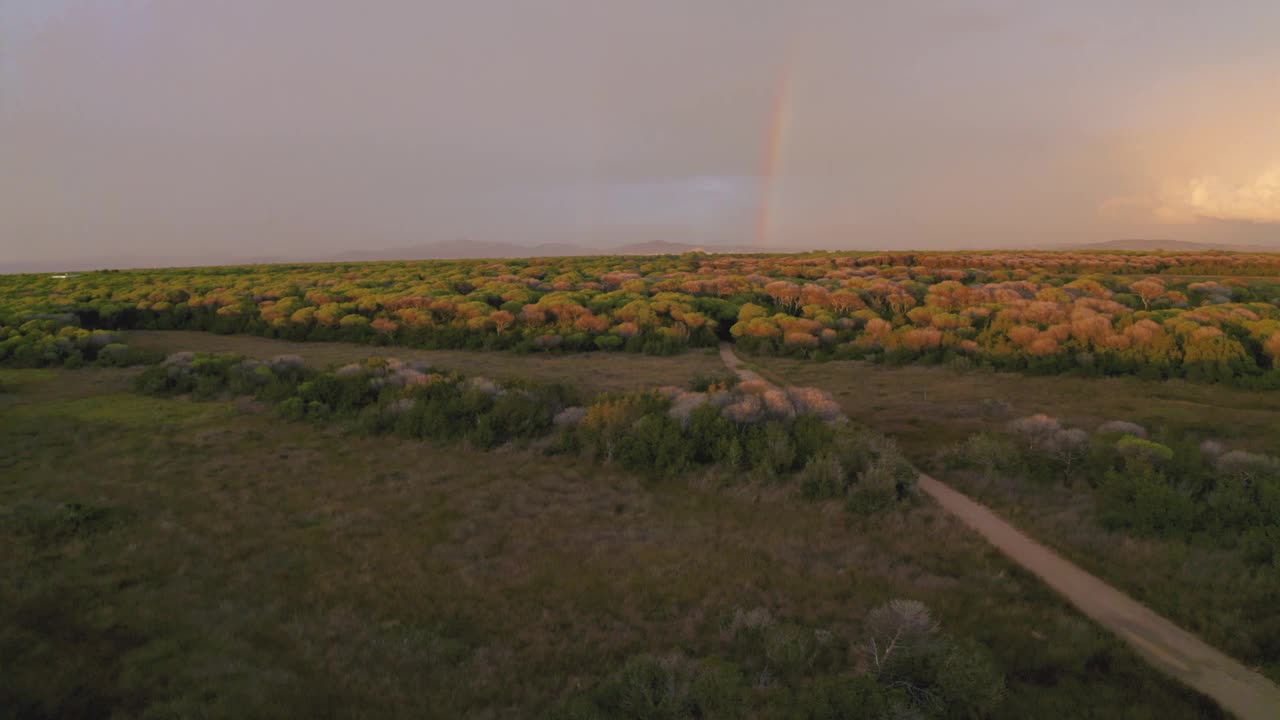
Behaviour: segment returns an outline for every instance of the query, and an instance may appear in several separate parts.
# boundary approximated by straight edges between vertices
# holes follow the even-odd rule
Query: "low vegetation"
[[[1102,422],[1092,432],[1072,427],[1041,413],[1009,422],[1004,432],[977,434],[940,452],[941,465],[966,488],[1004,506],[1013,501],[1022,507],[1037,503],[1076,510],[1075,522],[1084,524],[1069,534],[1043,510],[1032,531],[1081,558],[1122,587],[1131,588],[1153,581],[1148,573],[1127,567],[1129,562],[1152,564],[1151,554],[1129,557],[1130,543],[1107,552],[1100,547],[1112,541],[1101,533],[1141,539],[1158,552],[1156,567],[1170,573],[1158,586],[1163,597],[1142,598],[1246,661],[1268,668],[1273,676],[1280,675],[1280,624],[1273,610],[1280,597],[1280,460],[1268,455],[1229,448],[1225,442],[1153,430],[1129,421]],[[1219,565],[1211,581],[1200,572],[1186,572],[1187,565],[1210,561]],[[1203,605],[1188,614],[1189,597],[1197,597]],[[1075,499],[1090,498],[1092,507],[1081,508]]]
[[[164,355],[153,350],[133,348],[124,343],[118,333],[101,330],[91,331],[75,326],[73,316],[30,319],[17,326],[0,325],[0,366],[23,368],[59,367],[73,369],[88,365],[103,367],[120,367],[157,362]]]
[[[988,717],[1004,702],[1005,678],[988,650],[980,644],[942,633],[925,605],[919,601],[895,600],[872,610],[862,625],[862,637],[848,639],[830,631],[776,620],[766,608],[738,609],[722,618],[716,655],[692,658],[675,651],[662,657],[649,654],[634,656],[590,691],[551,715],[565,720],[644,718],[680,720],[710,717],[787,717],[821,720],[855,717],[875,720],[894,718]]]
[[[8,584],[0,597],[0,653],[19,668],[0,697],[20,717],[84,715],[224,716],[369,715],[596,718],[1087,717],[1217,717],[1216,708],[1170,684],[916,497],[913,459],[935,458],[950,482],[991,504],[1099,575],[1238,658],[1280,678],[1280,463],[1274,456],[1275,387],[1280,387],[1280,291],[1273,256],[1096,253],[692,255],[660,257],[271,266],[0,277],[0,367],[0,394],[0,469],[15,480],[0,490],[0,535]],[[762,376],[799,385],[783,390],[724,374],[711,352],[662,357],[728,340],[757,357]],[[194,351],[166,355],[157,349],[177,337],[199,338]],[[369,354],[368,345],[396,346],[395,357]],[[265,352],[283,343],[303,354]]]
[[[1166,679],[931,504],[903,503],[897,511],[850,514],[800,501],[797,482],[724,484],[724,473],[710,465],[657,481],[575,455],[546,456],[536,440],[488,450],[361,432],[358,412],[317,423],[280,421],[275,402],[230,396],[202,401],[132,392],[135,369],[0,370],[6,388],[0,432],[0,575],[0,653],[6,668],[0,707],[15,717],[541,717],[581,710],[616,716],[618,696],[645,698],[646,678],[702,678],[699,687],[728,689],[729,704],[699,693],[700,708],[729,707],[728,717],[836,718],[908,701],[927,716],[1011,718],[1159,717],[1166,720],[1222,717],[1213,705]],[[872,671],[877,609],[896,598],[926,603],[945,634],[922,664]],[[841,651],[805,656],[811,642]]]
[[[393,434],[408,438],[466,442],[471,448],[488,449],[509,443],[544,440],[539,446],[548,454],[574,453],[656,479],[675,476],[698,466],[718,466],[732,483],[745,476],[769,484],[796,477],[801,495],[812,500],[842,499],[850,510],[870,513],[913,498],[916,473],[891,441],[850,425],[830,396],[809,388],[773,389],[761,383],[706,383],[703,392],[666,387],[650,392],[606,393],[587,399],[571,386],[499,381],[434,370],[427,365],[378,356],[327,371],[313,370],[297,356],[280,356],[264,362],[236,355],[180,352],[139,374],[135,385],[141,393],[164,396],[189,395],[198,400],[246,395],[273,404],[282,419],[323,424],[341,420],[368,434]]]

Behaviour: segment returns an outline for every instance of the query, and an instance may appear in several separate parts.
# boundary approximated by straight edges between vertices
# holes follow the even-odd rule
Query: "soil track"
[[[1225,709],[1244,720],[1280,720],[1280,688],[1261,675],[1252,671],[1029,537],[982,505],[931,477],[921,474],[918,486],[941,506],[1019,565],[1036,575],[1085,614],[1123,639],[1154,666],[1178,680],[1214,699]],[[729,343],[721,343],[720,353],[725,365],[742,379],[766,382],[759,374],[745,368]]]

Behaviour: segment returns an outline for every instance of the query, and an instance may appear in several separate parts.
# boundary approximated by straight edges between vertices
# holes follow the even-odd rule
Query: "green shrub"
[[[582,452],[583,447],[580,441],[578,433],[572,428],[566,428],[556,433],[551,443],[546,447],[545,452],[548,455],[575,454]]]
[[[1172,461],[1174,455],[1173,450],[1165,445],[1131,435],[1127,435],[1120,438],[1116,443],[1115,447],[1121,455],[1131,457],[1135,456],[1144,458],[1150,462],[1155,463]]]
[[[737,438],[736,429],[733,424],[722,416],[717,408],[710,404],[703,404],[693,409],[689,417],[689,422],[684,431],[691,449],[693,461],[701,463],[726,462],[732,466],[738,463],[729,462],[730,449]]]
[[[986,717],[1000,705],[1005,695],[1005,679],[996,662],[987,648],[974,641],[947,638],[937,660],[935,679],[948,715],[954,717]]]
[[[305,415],[307,420],[318,423],[328,420],[332,413],[329,406],[318,400],[313,400],[306,403],[306,411]]]
[[[544,434],[551,426],[554,408],[546,401],[522,390],[516,390],[503,393],[494,399],[490,416],[496,433],[503,438],[509,437],[528,438]]]
[[[762,437],[758,440],[762,445],[758,460],[753,466],[757,469],[762,469],[775,476],[779,476],[790,471],[797,458],[796,449],[791,436],[784,425],[777,421],[769,421],[764,425]]]
[[[815,653],[815,640],[813,631],[791,624],[776,624],[766,629],[763,638],[763,645],[765,657],[771,670],[784,677],[794,678],[802,674],[809,668]]]
[[[698,717],[709,718],[731,718],[737,716],[747,690],[740,668],[731,662],[715,658],[699,660],[696,674],[692,682],[689,693],[691,704],[697,708]]]
[[[844,497],[848,487],[848,479],[842,466],[834,453],[826,452],[813,457],[807,462],[799,477],[800,494],[805,500],[817,501]]]
[[[594,344],[599,350],[612,351],[621,349],[624,343],[621,337],[614,335],[601,335],[594,338]]]
[[[1127,456],[1121,469],[1108,471],[1097,495],[1099,515],[1104,526],[1114,529],[1126,528],[1142,534],[1171,537],[1189,535],[1196,521],[1196,504],[1188,494],[1171,484],[1167,478],[1152,465],[1146,454]]]
[[[1280,571],[1280,525],[1272,524],[1251,528],[1243,533],[1240,544],[1242,556],[1251,564],[1262,566],[1271,566]]]
[[[696,664],[680,656],[660,658],[650,655],[641,655],[628,660],[623,667],[603,684],[596,697],[596,704],[607,713],[607,717],[632,718],[639,720],[679,720],[696,717],[697,708],[692,696],[692,686],[696,671]]]
[[[500,442],[501,437],[499,421],[492,413],[478,416],[475,426],[466,436],[469,443],[474,447],[481,450],[492,448]]]
[[[684,470],[688,462],[690,454],[686,438],[678,422],[662,414],[648,414],[636,421],[628,434],[621,438],[618,444],[617,458],[622,467],[631,471],[645,473],[653,477],[661,477],[676,474]]]
[[[965,468],[979,470],[986,478],[1019,474],[1024,468],[1021,454],[1017,446],[1005,437],[989,433],[980,433],[971,436],[962,442],[944,449],[941,456],[944,467],[951,469]]]
[[[894,717],[894,707],[890,702],[890,692],[869,676],[842,677],[823,676],[817,679],[808,686],[797,692],[793,711],[790,716],[798,720],[879,720]]]
[[[791,425],[791,432],[795,454],[794,466],[802,468],[809,460],[830,447],[834,439],[835,432],[831,426],[815,415],[806,414],[797,416]]]
[[[306,413],[306,405],[300,397],[292,397],[283,401],[276,407],[279,414],[284,420],[295,421],[303,419]]]

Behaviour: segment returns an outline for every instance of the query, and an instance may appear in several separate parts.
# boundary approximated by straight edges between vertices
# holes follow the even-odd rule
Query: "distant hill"
[[[252,255],[146,256],[135,254],[83,257],[65,261],[28,261],[0,262],[0,274],[81,271],[108,269],[215,266],[265,264],[464,259],[493,259],[497,258],[681,254],[694,251],[713,253],[799,253],[821,248],[757,248],[750,244],[710,244],[702,245],[654,240],[597,246],[557,242],[526,245],[500,241],[469,240],[451,241],[375,249],[356,249],[335,253],[295,253],[276,255]],[[1162,239],[1121,239],[1102,242],[999,249],[1005,251],[1032,250],[1071,251],[1196,252],[1215,251],[1280,253],[1280,246],[1249,244],[1222,244]],[[942,252],[946,250],[920,250],[920,252]]]
[[[328,261],[372,261],[470,258],[487,258],[557,256],[592,254],[588,248],[568,243],[545,243],[531,246],[491,241],[456,240],[438,243],[378,249],[345,251],[323,258]]]
[[[1053,249],[1072,250],[1106,250],[1151,252],[1155,251],[1188,252],[1223,251],[1230,252],[1276,252],[1280,249],[1260,245],[1240,244],[1225,244],[1164,239],[1122,239],[1085,244],[1064,246]]]
[[[681,254],[694,251],[717,252],[761,252],[749,246],[704,246],[663,241],[637,242],[614,246],[588,246],[569,243],[545,243],[531,246],[502,242],[458,240],[447,242],[373,250],[350,251],[336,254],[325,260],[337,262],[350,261],[445,259],[464,259],[614,255],[646,255]],[[777,249],[768,252],[796,252]]]
[[[0,262],[0,274],[7,274],[122,269],[295,263],[354,262],[408,260],[586,256],[603,255],[645,255],[678,254],[699,250],[710,252],[760,252],[749,246],[699,246],[661,241],[638,242],[614,246],[595,247],[568,243],[545,243],[534,245],[522,245],[506,242],[458,240],[438,243],[367,250],[353,250],[330,254],[294,254],[275,256],[223,255],[211,256],[144,256],[136,254],[84,257],[63,261],[26,261]],[[767,252],[795,252],[795,250],[771,249]]]

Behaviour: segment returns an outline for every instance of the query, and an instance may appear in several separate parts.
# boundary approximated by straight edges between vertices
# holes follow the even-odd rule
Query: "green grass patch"
[[[147,397],[131,393],[113,393],[102,395],[26,404],[12,408],[8,416],[14,421],[19,422],[46,419],[70,419],[86,423],[105,424],[133,428],[155,428],[186,424],[229,414],[228,405],[220,403],[203,403]]]
[[[57,377],[57,371],[48,369],[18,369],[0,368],[0,393],[9,392],[34,383],[46,382]]]

